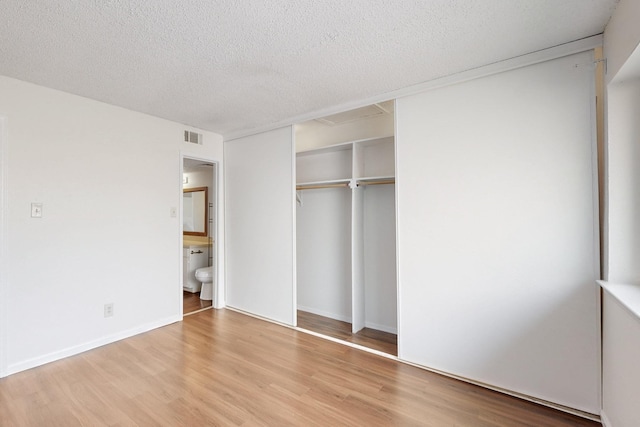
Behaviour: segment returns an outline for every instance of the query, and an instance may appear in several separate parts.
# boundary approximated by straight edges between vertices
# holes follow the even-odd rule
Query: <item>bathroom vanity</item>
[[[194,293],[199,292],[202,284],[195,278],[195,271],[199,268],[208,266],[208,244],[189,244],[185,239],[185,243],[183,247],[183,290]]]

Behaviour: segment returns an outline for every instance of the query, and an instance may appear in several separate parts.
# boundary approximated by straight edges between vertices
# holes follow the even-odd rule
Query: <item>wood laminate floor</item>
[[[352,325],[349,323],[298,310],[297,313],[297,326],[304,329],[345,341],[354,343],[392,355],[397,356],[397,335],[368,328],[365,328],[355,334],[351,333]]]
[[[183,315],[184,315],[212,306],[212,300],[200,300],[200,293],[194,293],[183,291]]]
[[[413,426],[595,426],[599,424],[407,365],[382,357],[228,310],[206,310],[187,317],[183,321],[52,363],[0,379],[0,425],[5,426],[291,426],[381,426],[390,425]]]

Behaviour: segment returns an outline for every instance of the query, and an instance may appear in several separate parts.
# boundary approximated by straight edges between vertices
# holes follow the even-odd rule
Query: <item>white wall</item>
[[[591,52],[587,52],[522,68],[396,100],[396,117],[399,277],[399,357],[418,364],[591,413],[599,413],[599,359],[598,296],[595,282],[598,273],[593,156],[592,113],[594,105],[594,79]]]
[[[295,325],[295,252],[294,181],[295,171],[292,127],[288,127],[224,142],[225,158],[226,249],[227,257],[227,302],[229,306],[289,325]]]
[[[297,268],[297,299],[298,309],[347,322],[351,321],[351,188],[329,188],[300,191],[301,201],[296,210]]]
[[[397,334],[397,287],[396,254],[395,185],[364,186],[363,227],[364,246],[365,326],[371,328]]]
[[[640,25],[638,25],[638,20],[640,16],[640,3],[636,0],[620,0],[610,20],[605,29],[604,38],[604,51],[607,62],[606,73],[606,82],[611,83],[616,77],[623,66],[627,63],[629,58],[639,45],[640,41]]]
[[[606,150],[607,154],[607,202],[606,207],[608,219],[605,229],[605,245],[608,253],[607,280],[615,282],[640,284],[640,266],[636,261],[640,253],[640,239],[638,215],[640,211],[640,195],[637,190],[640,182],[640,167],[638,141],[640,137],[640,126],[637,119],[640,109],[640,26],[636,25],[640,17],[640,1],[621,0],[605,30],[604,41],[604,55],[607,60],[606,74],[607,138]]]
[[[640,284],[640,205],[640,123],[638,119],[640,112],[640,80],[632,80],[607,85],[608,134],[607,138],[608,170],[607,178],[608,188],[608,202],[607,245],[608,253],[607,280],[612,282]]]
[[[640,410],[638,410],[638,386],[640,382],[640,369],[638,365],[640,358],[640,303],[640,289],[632,285],[606,285],[606,290],[603,294],[603,367],[603,410],[602,417],[605,427],[634,427],[640,425]],[[618,298],[622,297],[635,302],[635,313]]]
[[[640,283],[640,192],[640,125],[638,121],[640,110],[640,28],[637,24],[640,17],[640,2],[633,0],[621,0],[605,30],[604,39],[604,54],[607,60],[606,89],[607,119],[606,168],[607,197],[606,201],[607,221],[605,225],[604,248],[608,255],[606,260],[605,277],[608,281],[630,285],[637,296]],[[637,387],[640,382],[639,347],[638,334],[640,323],[621,304],[610,295],[605,293],[603,311],[603,400],[602,417],[607,427],[636,426],[640,421],[640,410],[637,404]]]
[[[75,353],[180,319],[181,296],[180,279],[181,252],[179,218],[170,217],[170,208],[179,206],[181,195],[180,152],[222,160],[222,137],[205,131],[203,147],[183,143],[183,125],[0,76],[0,115],[6,118],[8,167],[5,188],[8,196],[5,208],[8,225],[1,239],[7,248],[3,306],[6,318],[6,373],[12,373]],[[31,202],[43,203],[43,218],[30,218]],[[104,303],[114,303],[114,317],[103,318]]]

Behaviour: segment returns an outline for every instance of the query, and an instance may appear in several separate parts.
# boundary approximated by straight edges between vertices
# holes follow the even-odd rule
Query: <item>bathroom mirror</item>
[[[208,236],[208,187],[197,187],[193,188],[183,189],[183,234],[194,236]]]

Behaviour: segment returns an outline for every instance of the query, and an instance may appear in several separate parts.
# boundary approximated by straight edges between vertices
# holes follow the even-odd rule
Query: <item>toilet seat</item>
[[[208,281],[212,281],[213,277],[213,266],[208,266],[210,267],[206,267],[198,268],[195,273],[195,277],[200,281],[203,282]]]

